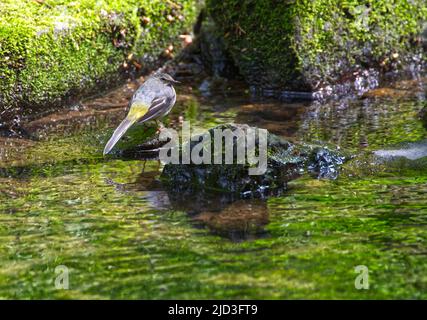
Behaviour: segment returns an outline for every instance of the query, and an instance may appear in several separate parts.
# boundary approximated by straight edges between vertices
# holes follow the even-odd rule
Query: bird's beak
[[[173,79],[169,81],[176,84],[180,84],[181,82],[174,79]]]
[[[136,118],[132,118],[126,117],[115,130],[113,134],[107,143],[104,149],[103,154],[104,155],[108,154],[119,140],[132,125],[136,122]]]

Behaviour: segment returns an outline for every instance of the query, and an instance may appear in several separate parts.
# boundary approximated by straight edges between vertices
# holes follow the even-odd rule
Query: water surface
[[[379,170],[370,170],[370,163],[345,168],[337,180],[319,180],[304,176],[290,183],[288,190],[278,197],[221,203],[219,199],[187,200],[162,190],[156,180],[162,168],[157,160],[141,161],[102,157],[102,148],[124,111],[116,109],[101,116],[93,116],[90,121],[65,121],[48,130],[44,121],[32,125],[39,140],[0,138],[0,298],[154,299],[159,298],[196,299],[219,298],[255,299],[348,298],[427,298],[427,167],[421,156],[416,165],[384,162]],[[372,151],[392,149],[413,142],[422,153],[426,145],[418,142],[427,138],[427,131],[417,117],[419,110],[426,105],[427,79],[396,82],[358,98],[346,98],[325,103],[252,101],[245,89],[230,87],[207,95],[181,88],[181,96],[168,124],[179,128],[179,121],[189,119],[201,129],[233,121],[262,127],[291,140],[312,142],[321,141],[337,144],[355,154],[368,154]],[[357,274],[354,269],[358,264],[369,268],[369,290],[357,290],[354,285]],[[69,290],[55,289],[55,267],[63,265],[69,269]]]

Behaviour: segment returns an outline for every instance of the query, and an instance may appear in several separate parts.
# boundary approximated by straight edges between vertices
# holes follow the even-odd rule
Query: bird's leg
[[[146,160],[144,160],[143,164],[142,173],[146,172],[145,171],[146,164]]]
[[[157,127],[157,131],[156,133],[158,134],[165,128],[162,122],[161,122],[157,120],[155,120],[156,122]]]

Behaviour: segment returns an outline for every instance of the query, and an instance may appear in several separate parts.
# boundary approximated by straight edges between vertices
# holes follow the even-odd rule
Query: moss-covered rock
[[[364,69],[372,67],[380,69],[396,68],[414,53],[416,43],[422,42],[421,34],[423,22],[427,20],[427,8],[425,0],[378,0],[353,0],[349,1],[333,0],[302,0],[286,1],[264,0],[255,1],[249,0],[227,0],[221,1],[207,0],[208,11],[221,32],[232,55],[242,74],[254,88],[269,90],[313,91],[330,84],[340,83]]]
[[[197,13],[198,0],[176,0],[172,1],[148,0],[81,0],[77,1],[65,0],[47,0],[43,1],[23,0],[3,0],[0,4],[0,109],[1,119],[0,124],[16,116],[26,116],[59,107],[62,103],[71,101],[77,96],[90,94],[115,85],[128,75],[152,68],[154,63],[170,45],[178,45],[179,33],[190,29]]]
[[[168,190],[173,192],[179,197],[209,192],[225,193],[230,197],[250,197],[263,196],[276,193],[285,189],[288,181],[294,179],[304,172],[313,173],[316,177],[337,178],[339,166],[350,157],[332,147],[308,144],[298,144],[287,141],[273,134],[267,132],[267,154],[265,171],[250,175],[249,168],[253,168],[246,159],[243,164],[238,164],[238,138],[234,138],[232,143],[233,157],[232,164],[224,164],[226,149],[226,142],[222,140],[222,150],[214,150],[216,129],[222,132],[229,130],[235,134],[238,130],[246,136],[250,135],[249,130],[255,131],[255,151],[257,155],[260,151],[259,129],[239,124],[226,124],[215,127],[200,135],[200,139],[192,138],[189,149],[192,154],[194,149],[199,150],[200,143],[207,141],[205,137],[210,140],[211,152],[210,164],[195,164],[191,158],[190,164],[166,164],[161,175],[161,180]],[[222,164],[215,164],[214,153],[221,151]],[[189,150],[184,146],[180,151],[181,157],[184,150]],[[246,152],[250,149],[247,145]],[[204,149],[209,146],[204,145]]]

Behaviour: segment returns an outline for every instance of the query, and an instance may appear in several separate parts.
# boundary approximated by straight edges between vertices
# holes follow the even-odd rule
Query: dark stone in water
[[[343,164],[345,157],[338,153],[332,152],[328,149],[323,147],[315,146],[309,155],[309,159],[307,168],[309,172],[315,175],[319,178],[324,178],[335,179],[338,177],[338,173],[339,165]]]
[[[233,139],[233,164],[168,164],[164,167],[161,177],[163,184],[170,190],[184,198],[186,194],[220,192],[237,195],[241,197],[262,197],[286,189],[287,182],[298,177],[304,172],[308,172],[318,178],[337,178],[339,167],[348,157],[336,149],[323,145],[301,144],[292,143],[268,132],[267,137],[267,167],[265,173],[258,175],[249,175],[248,170],[251,166],[247,163],[243,164],[236,164],[237,139]],[[232,131],[239,129],[246,133],[250,126],[238,124],[227,124],[218,126],[209,130],[212,147],[214,143],[214,130],[219,129],[223,130],[228,129]],[[255,143],[257,151],[259,146],[258,136],[259,128],[251,128],[257,133]],[[198,142],[191,142],[190,147],[191,151]],[[222,155],[224,160],[224,140]]]
[[[424,127],[427,128],[427,106],[425,106],[420,112],[419,114],[420,118],[423,123]]]
[[[138,159],[145,160],[157,158],[159,153],[160,148],[169,141],[163,141],[159,140],[158,134],[150,139],[149,139],[143,143],[120,151],[120,156],[129,159]]]

